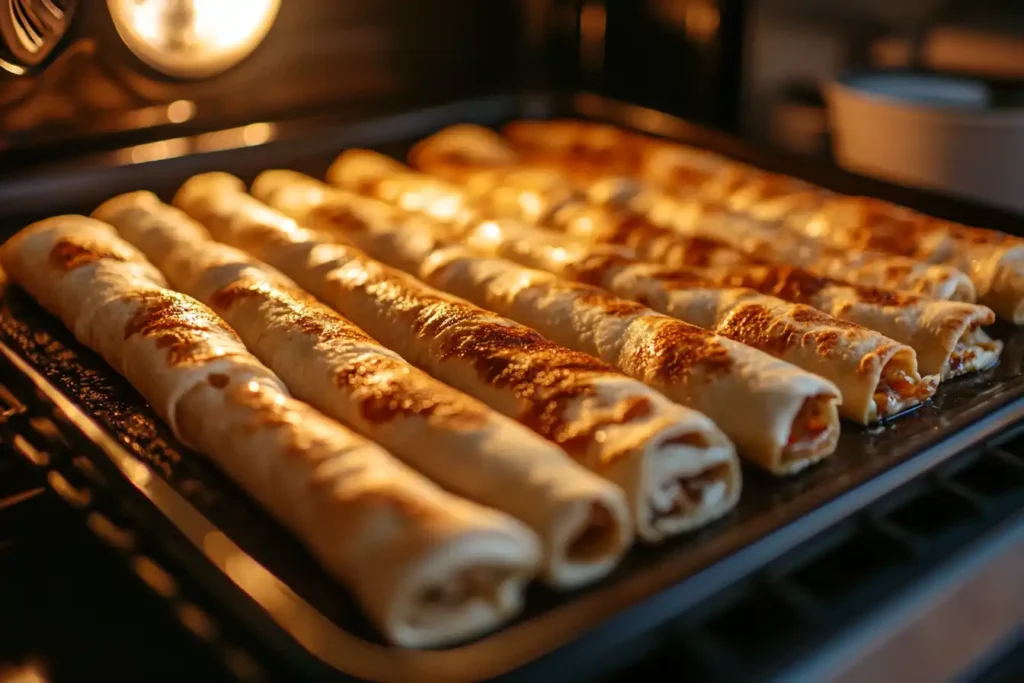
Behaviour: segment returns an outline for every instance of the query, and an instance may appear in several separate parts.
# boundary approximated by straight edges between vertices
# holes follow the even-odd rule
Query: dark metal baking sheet
[[[132,388],[16,287],[6,287],[0,297],[0,342],[35,370],[24,369],[36,382],[48,382],[83,410],[77,421],[94,420],[113,436],[94,457],[136,457],[168,489],[165,498],[181,501],[160,511],[173,518],[187,507],[190,524],[177,524],[200,555],[226,575],[240,591],[218,588],[225,610],[252,609],[240,605],[240,597],[260,605],[267,621],[257,629],[279,649],[300,658],[296,640],[313,656],[296,663],[302,671],[330,677],[340,672],[372,679],[465,680],[502,675],[533,677],[553,670],[596,647],[606,648],[658,626],[808,537],[1024,415],[1024,333],[1004,325],[994,332],[1007,343],[1001,364],[992,370],[944,384],[933,402],[894,422],[869,430],[845,423],[837,454],[819,466],[784,482],[747,469],[743,496],[737,511],[711,526],[658,547],[637,547],[612,576],[593,587],[561,595],[533,587],[525,613],[509,627],[460,647],[434,652],[397,651],[384,646],[342,589],[318,568],[306,551],[245,494],[202,457],[181,447]],[[87,211],[118,190],[151,188],[166,196],[189,174],[221,167],[251,178],[262,168],[285,166],[319,174],[342,147],[369,146],[401,156],[409,143],[447,124],[464,121],[494,124],[520,115],[587,115],[700,143],[754,161],[758,151],[659,114],[590,97],[565,100],[494,98],[360,122],[340,129],[286,132],[264,145],[95,170],[87,184],[80,168],[36,179],[51,198],[68,197],[66,206],[55,200],[29,207],[41,211]],[[821,179],[814,169],[776,168],[836,187],[835,178]],[[983,208],[954,202],[967,217],[1000,219]],[[204,547],[204,535],[219,532],[228,546]],[[927,194],[906,202],[928,210]],[[856,177],[841,176],[838,183],[857,183]],[[242,563],[253,571],[232,573]]]

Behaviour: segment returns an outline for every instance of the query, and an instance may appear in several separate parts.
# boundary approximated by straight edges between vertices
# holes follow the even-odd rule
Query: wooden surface
[[[1024,533],[1017,533],[1015,540],[952,585],[944,587],[903,616],[903,626],[879,634],[876,642],[861,650],[861,655],[848,660],[834,680],[838,683],[883,683],[887,681],[908,681],[923,682],[952,680],[1005,644],[1007,634],[1024,629]]]

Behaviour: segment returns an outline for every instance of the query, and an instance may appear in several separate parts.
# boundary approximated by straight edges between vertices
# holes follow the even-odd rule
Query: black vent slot
[[[744,592],[733,604],[726,607],[706,622],[706,627],[710,635],[729,646],[750,654],[756,654],[772,645],[771,639],[766,639],[764,635],[778,629],[790,631],[801,625],[801,615],[798,608],[786,599],[786,591],[773,590],[773,586],[761,585]]]
[[[1024,465],[1018,462],[1010,456],[1005,457],[996,449],[978,458],[951,475],[950,480],[979,496],[995,503],[1015,493],[1024,492]]]
[[[898,528],[920,537],[930,537],[949,532],[969,524],[979,515],[976,507],[963,498],[951,492],[938,488],[927,490],[899,505],[887,514],[886,519]]]
[[[685,615],[680,616],[671,630],[662,631],[663,641],[639,668],[620,670],[613,681],[638,681],[637,673],[672,669],[672,661],[682,658],[688,668],[688,680],[695,682],[722,680],[763,680],[783,671],[800,656],[843,631],[930,572],[971,543],[1015,515],[1024,505],[1024,429],[1018,427],[946,462],[924,478],[907,483],[860,512],[840,526],[834,527],[788,552],[737,585],[728,588]]]
[[[853,530],[796,569],[791,575],[794,581],[819,600],[847,600],[854,596],[854,590],[879,578],[908,559],[910,555],[908,549],[897,541],[875,529],[865,526]]]

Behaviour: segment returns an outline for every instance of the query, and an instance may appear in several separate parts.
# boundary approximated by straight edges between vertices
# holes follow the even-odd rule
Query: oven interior
[[[248,60],[220,75],[194,82],[166,78],[116,46],[111,21],[100,3],[80,3],[62,47],[12,81],[22,95],[0,104],[4,170],[0,176],[0,219],[5,236],[45,214],[89,211],[108,195],[146,188],[167,197],[190,174],[223,169],[250,180],[264,168],[288,167],[319,175],[344,147],[371,147],[402,158],[412,142],[456,121],[498,125],[515,118],[589,117],[696,144],[842,191],[875,195],[967,223],[1019,232],[1019,220],[1010,214],[931,193],[892,186],[754,147],[721,131],[601,95],[615,83],[592,59],[596,51],[612,59],[614,34],[597,29],[626,14],[625,3],[547,2],[330,3],[294,0],[284,3],[269,35]],[[409,670],[425,681],[458,670],[468,678],[593,680],[656,665],[680,668],[695,680],[752,679],[788,671],[797,657],[854,628],[868,607],[914,583],[932,567],[1016,516],[1024,505],[1024,437],[1016,426],[1024,407],[1024,335],[1006,327],[995,332],[1008,343],[999,367],[944,387],[936,401],[914,414],[870,432],[845,425],[840,450],[830,462],[783,483],[747,470],[741,507],[725,519],[658,549],[636,549],[616,573],[594,588],[561,597],[536,588],[526,613],[509,628]],[[2,447],[43,496],[60,500],[64,512],[141,591],[161,605],[198,652],[248,676],[341,679],[373,672],[319,657],[201,549],[184,520],[195,511],[329,621],[366,643],[380,643],[343,591],[251,500],[206,461],[185,451],[126,383],[21,292],[7,287],[2,295]],[[111,448],[125,449],[191,509],[171,519],[110,456]],[[731,18],[690,67],[697,73],[730,73]],[[728,79],[723,75],[686,114],[727,126]],[[106,102],[88,101],[88,91],[102,83],[128,89],[129,95]],[[60,118],[46,95],[71,101],[73,116]],[[177,102],[191,102],[189,120],[173,122]],[[92,420],[115,439],[112,445],[96,434]],[[76,74],[99,80],[76,89]],[[139,110],[164,115],[139,122]]]

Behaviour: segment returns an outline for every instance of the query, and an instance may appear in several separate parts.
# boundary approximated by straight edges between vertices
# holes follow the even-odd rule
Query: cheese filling
[[[874,415],[869,417],[876,420],[891,417],[928,400],[934,393],[938,384],[938,376],[926,377],[916,381],[903,369],[895,366],[891,362],[883,370],[880,380],[873,397],[874,407]]]
[[[944,380],[987,368],[996,363],[1002,350],[1002,343],[992,339],[975,325],[961,337],[950,354],[943,376]]]
[[[830,396],[817,396],[806,399],[794,420],[783,454],[783,462],[792,462],[814,457],[820,454],[820,449],[832,439],[836,426],[831,421],[829,408],[831,400]]]
[[[503,584],[515,576],[516,572],[508,567],[477,566],[464,570],[451,580],[425,587],[419,595],[419,602],[426,610],[456,608],[470,601],[478,600],[488,603],[497,603]]]
[[[675,477],[661,481],[650,493],[651,515],[650,519],[652,526],[665,519],[686,516],[702,508],[715,507],[724,501],[728,494],[730,467],[729,463],[719,463],[693,475]]]

